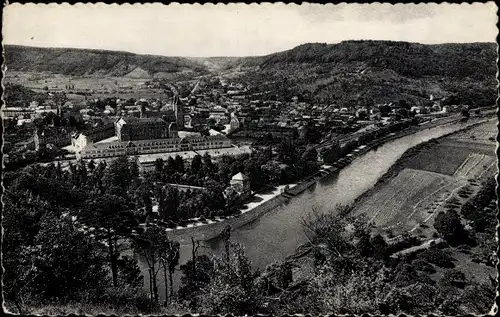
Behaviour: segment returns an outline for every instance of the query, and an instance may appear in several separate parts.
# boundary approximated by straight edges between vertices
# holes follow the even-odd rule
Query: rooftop
[[[250,179],[247,176],[240,172],[239,173],[233,176],[232,179],[232,180],[236,180],[241,181]]]

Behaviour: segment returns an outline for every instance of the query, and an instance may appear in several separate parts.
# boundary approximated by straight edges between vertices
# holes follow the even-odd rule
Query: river
[[[263,269],[272,262],[284,259],[288,255],[294,253],[297,247],[307,241],[300,221],[315,207],[327,212],[333,210],[336,204],[350,204],[358,197],[375,185],[376,183],[402,155],[408,149],[427,141],[461,129],[471,123],[453,123],[424,130],[394,140],[384,144],[358,157],[348,166],[320,180],[312,187],[254,221],[231,231],[231,240],[242,245],[251,262],[254,269]],[[204,246],[200,251],[207,254],[219,253],[223,246],[218,238],[203,242]],[[180,263],[182,264],[189,260],[191,255],[191,246],[187,241],[181,244],[180,257]],[[174,284],[179,285],[181,275],[177,273]]]

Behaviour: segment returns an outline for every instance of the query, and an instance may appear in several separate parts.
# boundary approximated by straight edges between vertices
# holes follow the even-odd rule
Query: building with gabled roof
[[[176,128],[175,131],[170,131],[171,125],[161,118],[145,118],[125,117],[121,117],[115,121],[115,133],[119,141],[130,141],[150,139],[159,139],[176,137]]]
[[[237,193],[240,200],[244,200],[248,198],[251,194],[250,180],[249,177],[240,172],[239,172],[232,177],[230,181],[230,186],[224,190],[224,196],[226,196],[229,191],[234,191]]]
[[[115,157],[125,155],[138,155],[160,153],[181,152],[225,148],[232,148],[231,141],[223,135],[216,135],[214,136],[206,136],[162,139],[155,139],[128,141],[124,141],[101,143],[89,143],[77,154],[78,158],[85,159],[104,158]]]

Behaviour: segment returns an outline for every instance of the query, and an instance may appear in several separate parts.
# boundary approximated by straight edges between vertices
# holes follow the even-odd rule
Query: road
[[[435,127],[441,125],[448,124],[459,120],[463,118],[462,114],[452,114],[446,117],[432,119],[432,120],[420,125],[424,129]],[[341,136],[338,140],[341,143],[341,146],[343,146],[347,143],[358,138],[367,131],[356,131],[358,132],[351,133],[347,135]],[[315,146],[316,150],[319,152],[324,148],[333,145],[337,140],[329,140],[323,143],[319,144]],[[493,113],[497,110],[489,110],[483,112],[484,114],[489,113]]]

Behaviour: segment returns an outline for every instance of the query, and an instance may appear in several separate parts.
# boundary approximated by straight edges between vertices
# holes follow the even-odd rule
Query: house
[[[17,126],[20,126],[29,125],[33,123],[32,119],[18,119],[17,122]]]
[[[5,118],[14,118],[27,116],[30,117],[36,113],[31,109],[24,108],[20,107],[6,107],[4,108],[3,108],[2,112]]]
[[[227,110],[224,108],[220,106],[215,106],[209,113],[209,118],[211,118],[215,119],[216,123],[219,124],[225,124],[229,123],[229,121],[226,112],[227,114]]]
[[[418,114],[421,112],[421,107],[416,106],[412,106],[414,107],[411,107],[410,111]]]
[[[231,131],[232,130],[236,130],[240,128],[240,123],[238,119],[234,114],[234,112],[231,117],[230,124]]]
[[[435,103],[432,107],[433,108],[431,108],[433,112],[440,112],[442,109],[440,104],[439,103]]]
[[[247,176],[240,172],[233,176],[230,181],[230,186],[226,188],[224,192],[224,196],[227,197],[231,194],[229,193],[235,191],[241,201],[246,199],[251,195],[250,180]]]

